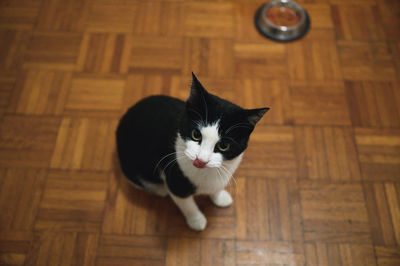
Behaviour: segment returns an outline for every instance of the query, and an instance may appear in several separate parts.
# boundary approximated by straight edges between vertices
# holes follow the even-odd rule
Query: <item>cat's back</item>
[[[154,169],[154,165],[160,160],[160,156],[173,152],[175,142],[179,126],[179,121],[182,113],[185,107],[185,103],[178,99],[166,96],[151,96],[140,101],[134,105],[124,114],[119,123],[116,134],[117,140],[117,149],[120,159],[122,168],[126,175],[129,176],[135,173],[144,173]]]
[[[185,105],[183,101],[169,96],[158,95],[148,97],[138,102],[129,109],[122,118],[118,128],[117,133],[124,133],[120,131],[129,131],[133,130],[137,134],[143,133],[147,136],[151,136],[153,132],[157,134],[161,132],[154,132],[162,130],[164,136],[173,133],[169,131],[174,131],[174,135],[178,127],[179,119]]]

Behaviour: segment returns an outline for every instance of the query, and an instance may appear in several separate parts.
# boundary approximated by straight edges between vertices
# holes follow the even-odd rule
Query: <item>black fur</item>
[[[163,182],[159,174],[164,170],[168,187],[173,194],[180,197],[186,197],[196,193],[196,187],[184,176],[177,163],[170,163],[175,155],[166,156],[175,152],[175,143],[178,133],[185,139],[190,139],[192,130],[197,127],[196,123],[201,122],[211,124],[220,120],[219,132],[224,142],[230,144],[230,149],[222,154],[225,160],[231,160],[243,152],[246,148],[249,137],[259,119],[264,115],[268,108],[246,110],[234,104],[208,93],[193,74],[193,79],[190,97],[186,103],[180,100],[166,96],[152,96],[142,100],[129,109],[120,121],[117,131],[117,148],[122,170],[127,177],[136,184],[143,187],[140,179],[159,184]],[[216,148],[215,152],[220,152]]]

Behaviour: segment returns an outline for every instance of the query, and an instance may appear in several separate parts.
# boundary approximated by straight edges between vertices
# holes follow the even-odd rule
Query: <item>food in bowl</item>
[[[299,14],[297,14],[295,10],[294,10],[289,7],[281,6],[276,5],[271,7],[266,10],[265,15],[269,22],[277,26],[282,26],[289,27],[294,26],[298,24],[300,20],[300,18]]]

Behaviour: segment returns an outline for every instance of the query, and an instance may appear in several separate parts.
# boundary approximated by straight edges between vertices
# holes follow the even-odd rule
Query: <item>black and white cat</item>
[[[270,108],[250,109],[244,109],[230,102],[208,93],[193,73],[190,96],[186,102],[167,96],[151,96],[140,101],[128,110],[121,120],[117,130],[117,148],[122,170],[132,184],[162,196],[170,195],[185,217],[188,226],[194,230],[203,230],[206,226],[207,220],[195,203],[193,196],[197,194],[208,194],[215,205],[222,207],[229,206],[232,202],[232,198],[225,188],[242,159],[243,153],[247,146],[249,137],[256,124]]]

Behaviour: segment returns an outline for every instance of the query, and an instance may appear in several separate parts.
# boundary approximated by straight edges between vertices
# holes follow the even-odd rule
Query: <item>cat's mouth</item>
[[[206,166],[207,162],[204,162],[200,160],[197,158],[193,161],[193,165],[197,168],[204,168]]]

